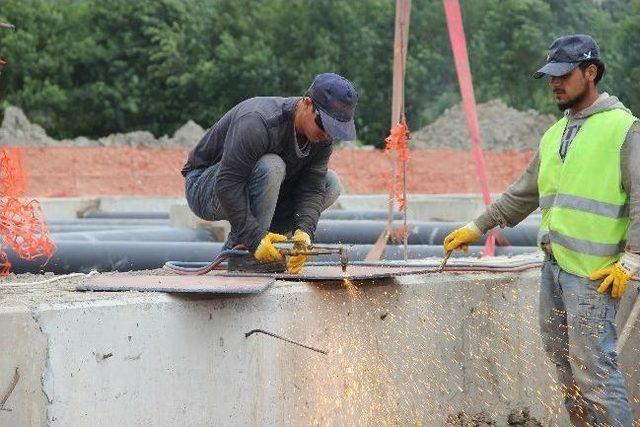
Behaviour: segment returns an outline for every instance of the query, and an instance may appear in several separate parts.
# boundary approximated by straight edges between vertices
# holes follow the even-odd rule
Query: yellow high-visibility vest
[[[561,268],[570,273],[586,278],[598,269],[606,267],[617,261],[625,247],[629,223],[628,195],[622,187],[620,161],[620,150],[630,127],[638,119],[621,108],[597,113],[587,118],[574,138],[564,160],[560,159],[559,150],[563,134],[568,121],[564,117],[556,123],[543,135],[540,145],[540,165],[538,185],[542,218],[539,237],[548,235],[554,256]]]

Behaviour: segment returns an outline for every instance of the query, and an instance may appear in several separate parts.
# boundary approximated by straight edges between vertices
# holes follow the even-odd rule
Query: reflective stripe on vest
[[[617,244],[610,244],[598,243],[586,240],[566,236],[554,231],[549,231],[548,233],[551,241],[574,251],[590,255],[605,257],[617,255],[624,250],[626,241],[622,241]]]
[[[550,195],[540,198],[539,202],[540,208],[545,209],[554,206],[574,209],[599,215],[614,218],[628,217],[629,211],[629,205],[626,203],[621,206],[610,203],[593,200],[579,196],[564,194]]]

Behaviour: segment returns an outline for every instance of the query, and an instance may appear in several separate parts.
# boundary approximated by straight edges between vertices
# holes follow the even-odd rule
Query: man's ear
[[[595,64],[591,64],[586,68],[585,72],[585,76],[589,81],[594,82],[597,76],[598,70],[596,65]]]
[[[304,96],[302,99],[303,102],[305,106],[311,106],[312,104],[312,99],[308,96]]]

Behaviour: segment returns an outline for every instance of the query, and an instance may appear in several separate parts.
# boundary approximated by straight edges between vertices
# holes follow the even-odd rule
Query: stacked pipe
[[[215,234],[204,228],[179,228],[170,226],[167,214],[139,212],[93,212],[85,217],[73,220],[51,221],[49,225],[58,250],[45,266],[38,262],[20,260],[14,253],[8,254],[16,273],[52,272],[62,274],[74,272],[103,271],[128,271],[160,268],[166,261],[205,262],[211,261],[221,249],[223,242],[216,242]],[[350,261],[363,261],[381,232],[387,225],[385,210],[329,210],[322,214],[314,238],[316,244],[329,247],[346,246]],[[408,258],[413,259],[442,256],[442,243],[448,232],[465,224],[452,222],[412,221],[408,231]],[[511,246],[497,248],[496,255],[510,255],[537,252],[536,241],[538,221],[536,216],[512,229],[505,229],[501,232]],[[400,260],[404,257],[403,245],[387,245],[380,260]],[[484,238],[466,254],[456,253],[452,256],[480,256],[483,248]],[[337,262],[338,258],[329,256],[321,260]],[[395,221],[395,226],[402,226],[401,221]],[[394,218],[399,219],[401,214],[395,213]]]

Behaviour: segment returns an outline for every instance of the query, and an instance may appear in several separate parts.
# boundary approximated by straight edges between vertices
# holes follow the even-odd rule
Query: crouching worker
[[[539,149],[525,172],[488,210],[466,226],[456,230],[445,238],[445,251],[465,248],[495,226],[515,226],[539,206],[542,210],[539,244],[545,254],[541,277],[539,317],[543,345],[551,362],[555,365],[565,404],[572,424],[578,426],[632,426],[632,417],[623,375],[618,367],[617,338],[614,322],[620,296],[624,294],[629,281],[640,269],[640,122],[616,97],[600,92],[596,86],[606,70],[596,43],[589,35],[568,35],[553,41],[545,65],[534,74],[535,78],[545,77],[558,107],[565,115],[542,136]]]
[[[337,74],[326,73],[317,75],[304,97],[258,97],[245,100],[231,109],[206,131],[205,135],[190,153],[182,172],[185,179],[186,199],[191,210],[203,220],[229,220],[231,231],[223,247],[227,250],[241,244],[254,255],[243,257],[235,269],[250,271],[287,271],[298,274],[306,262],[306,256],[292,256],[286,261],[273,244],[287,240],[286,234],[292,233],[295,247],[301,250],[308,248],[311,244],[321,212],[334,203],[339,196],[341,187],[338,175],[327,167],[332,150],[332,140],[354,140],[356,136],[353,118],[357,101],[357,93],[352,83]]]

